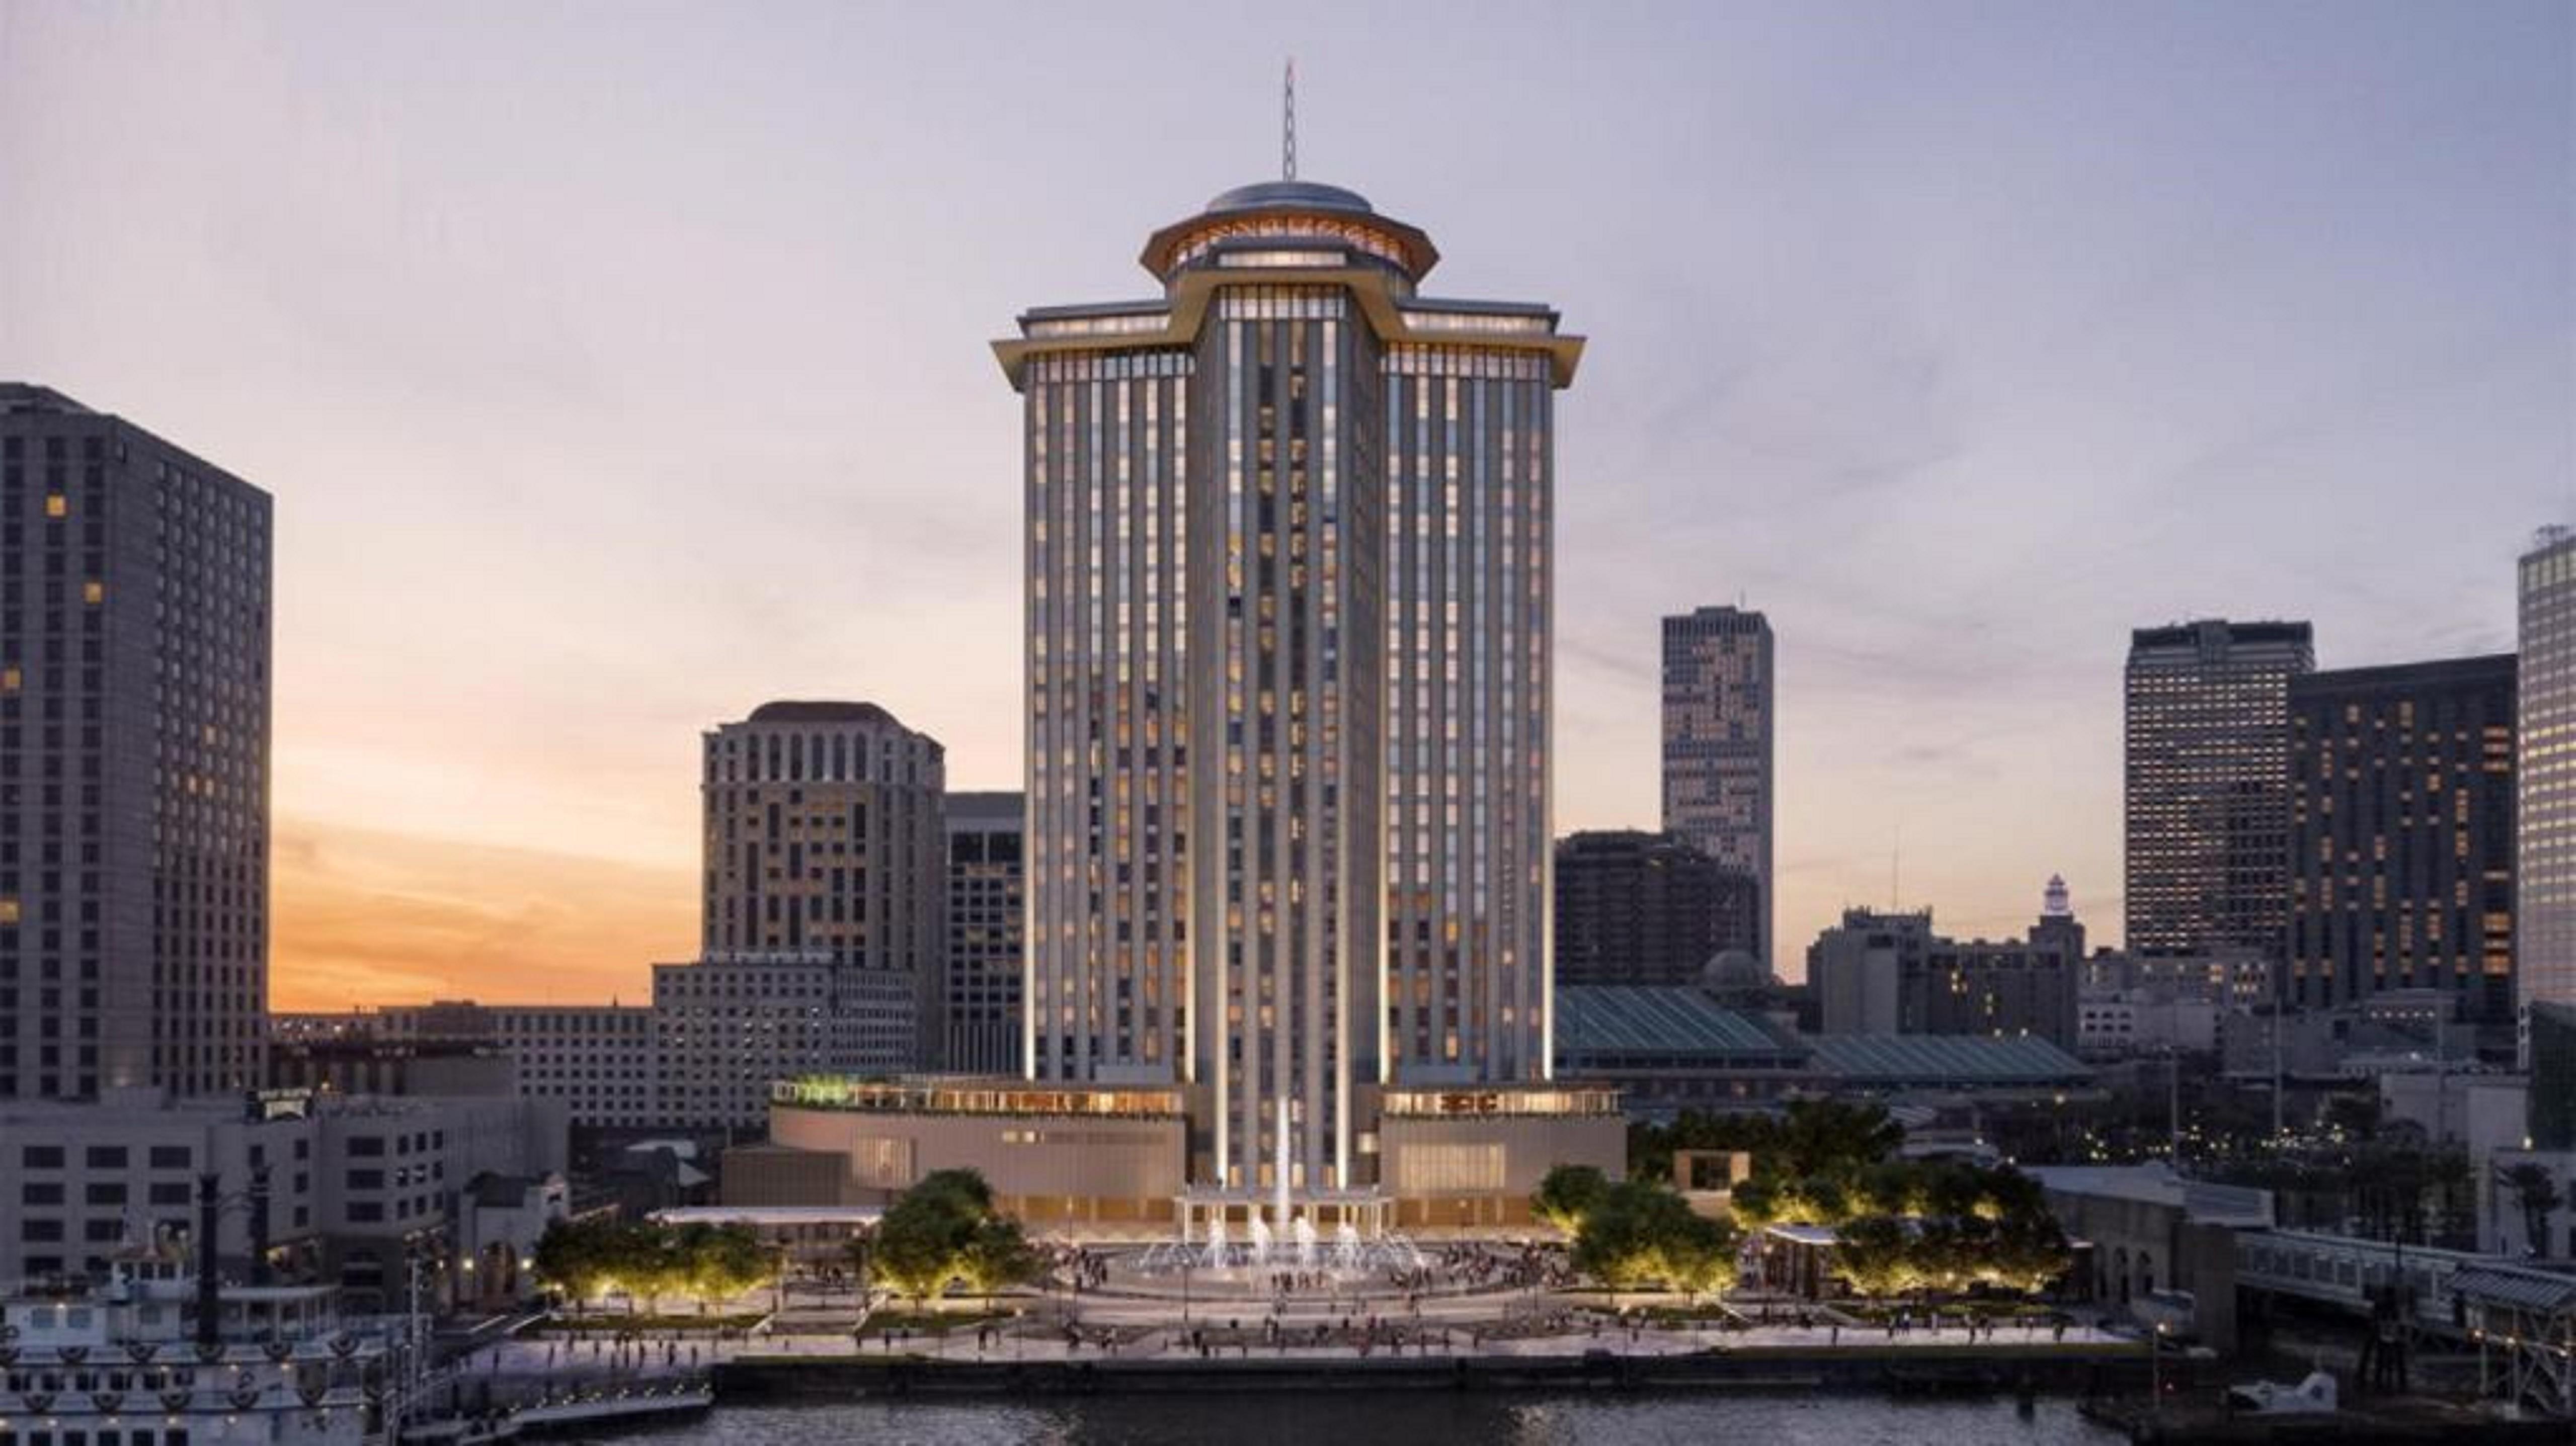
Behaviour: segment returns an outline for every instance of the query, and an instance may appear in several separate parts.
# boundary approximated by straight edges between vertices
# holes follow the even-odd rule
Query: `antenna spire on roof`
[[[1290,57],[1286,62],[1284,92],[1283,131],[1283,180],[1294,181],[1297,173],[1296,150],[1295,70],[1294,58]]]

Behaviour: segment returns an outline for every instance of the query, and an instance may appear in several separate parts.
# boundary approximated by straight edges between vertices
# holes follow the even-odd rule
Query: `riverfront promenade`
[[[948,1330],[910,1329],[899,1335],[855,1335],[847,1329],[761,1330],[719,1338],[687,1331],[634,1342],[524,1338],[488,1344],[450,1363],[459,1380],[597,1384],[647,1381],[702,1374],[725,1363],[897,1359],[958,1362],[1183,1361],[1192,1359],[1329,1361],[1379,1358],[1661,1356],[1708,1352],[1867,1357],[2035,1356],[2144,1350],[2138,1341],[2089,1326],[2004,1326],[1972,1332],[1957,1324],[1896,1330],[1831,1322],[1658,1325],[1569,1306],[1523,1320],[1380,1317],[1372,1327],[1364,1310],[1347,1326],[1322,1311],[1291,1318],[1273,1329],[1261,1308],[1213,1301],[1184,1324],[1153,1303],[1086,1300],[1077,1319],[1064,1319],[1062,1303],[1032,1299],[1019,1318],[966,1318]]]
[[[610,1316],[586,1333],[555,1330],[482,1344],[447,1363],[465,1398],[498,1405],[571,1396],[620,1398],[713,1379],[767,1394],[907,1384],[926,1372],[956,1388],[998,1387],[1026,1370],[1088,1381],[1097,1370],[1159,1390],[1250,1373],[1362,1371],[1384,1382],[1437,1370],[1505,1384],[1582,1369],[1738,1380],[1840,1378],[1881,1371],[1991,1372],[2143,1359],[2144,1344],[2067,1315],[1972,1325],[1966,1313],[1924,1311],[1889,1321],[1861,1319],[1830,1304],[1740,1292],[1719,1303],[1653,1294],[1609,1296],[1577,1287],[1558,1253],[1524,1244],[1457,1240],[1366,1271],[1281,1265],[1176,1268],[1171,1257],[1131,1248],[1053,1245],[1044,1285],[985,1299],[949,1299],[928,1310],[876,1294],[864,1309],[856,1293],[775,1303],[761,1293],[731,1304],[724,1315],[757,1323],[726,1329],[624,1329]]]

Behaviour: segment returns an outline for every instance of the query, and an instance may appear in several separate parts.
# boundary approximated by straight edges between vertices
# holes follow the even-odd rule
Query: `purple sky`
[[[985,350],[1022,306],[1146,295],[1140,240],[1228,185],[1276,174],[1279,61],[1299,58],[1301,168],[1433,233],[1441,294],[1551,300],[1592,346],[1560,416],[1560,827],[1654,822],[1656,617],[1742,595],[1779,630],[1784,963],[1843,901],[1885,902],[1900,828],[1904,895],[1965,933],[2016,930],[2058,869],[2101,939],[2119,932],[2119,669],[2129,626],[2210,614],[2312,618],[2327,667],[2511,647],[2511,560],[2532,526],[2576,511],[2576,41],[2565,4],[1959,4],[1226,6],[104,5],[0,0],[0,374],[50,383],[229,465],[279,497],[277,999],[286,1006],[455,992],[571,999],[643,992],[646,963],[694,948],[697,731],[774,696],[869,697],[947,742],[955,784],[1016,787],[1020,760],[1017,403]]]

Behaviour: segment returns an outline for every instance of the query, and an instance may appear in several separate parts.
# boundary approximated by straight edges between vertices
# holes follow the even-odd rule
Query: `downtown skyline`
[[[0,133],[50,138],[0,169],[10,214],[64,219],[0,237],[0,369],[147,426],[274,493],[278,528],[274,1002],[285,1008],[458,994],[640,999],[652,965],[694,952],[698,733],[771,697],[867,698],[947,745],[951,787],[1018,789],[1020,526],[1013,412],[983,346],[1027,296],[1141,294],[1122,262],[1134,223],[1273,168],[1276,58],[1244,48],[1208,76],[1166,77],[1082,31],[979,51],[963,32],[890,33],[898,19],[808,11],[758,37],[690,12],[589,36],[604,52],[552,115],[539,91],[579,9],[544,14],[516,59],[377,19],[287,9],[175,16],[149,45],[108,17],[0,5]],[[2514,561],[2534,525],[2565,516],[2572,384],[2565,14],[2497,8],[2491,32],[2447,37],[2454,66],[2419,69],[2403,11],[2234,18],[2250,58],[2211,61],[2212,10],[2122,18],[2132,55],[2023,11],[1969,25],[1621,11],[1557,54],[1540,24],[1451,39],[1480,86],[1525,87],[1562,67],[1590,137],[1468,127],[1391,162],[1371,129],[1423,131],[1443,95],[1376,84],[1374,51],[1300,33],[1302,171],[1393,202],[1436,234],[1475,235],[1442,279],[1466,294],[1548,294],[1593,338],[1560,458],[1556,832],[1655,823],[1658,617],[1742,598],[1777,629],[1781,962],[1847,903],[1885,904],[1900,830],[1904,904],[1932,903],[1947,934],[2009,934],[2060,870],[2099,941],[2119,932],[2120,661],[2130,628],[2205,616],[2308,618],[2327,668],[2510,649]],[[183,176],[177,116],[146,106],[107,125],[111,63],[182,102],[241,73],[284,72],[286,101],[186,121],[271,162]],[[1103,88],[1102,115],[1025,127],[967,123],[1062,53],[1137,75]],[[871,56],[874,38],[919,64],[854,97],[797,47]],[[466,113],[472,99],[536,108],[509,162],[477,175],[499,123]],[[2055,45],[2078,63],[1998,99],[1976,89]],[[124,174],[200,221],[147,236]],[[1902,77],[1895,110],[1854,125],[1836,95]],[[1560,183],[1532,196],[1512,153],[1536,144]],[[1159,100],[1206,119],[1200,134],[1135,118]],[[1006,216],[1049,213],[1043,253]],[[2266,62],[2318,68],[2276,95]],[[2067,136],[2023,129],[2063,110]]]

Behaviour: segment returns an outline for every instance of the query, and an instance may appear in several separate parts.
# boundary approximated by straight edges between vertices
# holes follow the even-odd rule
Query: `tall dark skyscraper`
[[[2542,530],[2518,566],[2517,866],[2516,984],[2519,1003],[2549,1002],[2576,1007],[2576,531],[2556,526]]]
[[[1141,260],[1163,291],[1151,300],[1033,310],[996,353],[1025,402],[1028,565],[1029,928],[1028,1069],[1040,1080],[1183,1085],[1192,1100],[1189,1179],[1220,1189],[1298,1189],[1366,1188],[1378,1182],[1376,1101],[1399,1085],[1536,1083],[1548,1077],[1553,391],[1569,384],[1582,347],[1546,305],[1431,300],[1416,289],[1439,258],[1428,236],[1344,189],[1291,179],[1239,187],[1148,239]]]
[[[0,1096],[85,1097],[116,1086],[158,1085],[189,1095],[258,1086],[264,1071],[267,979],[272,516],[268,494],[123,420],[38,386],[0,383]]]
[[[1023,962],[1025,941],[1024,796],[1017,792],[951,792],[945,802],[948,878],[945,978],[946,1043],[940,1067],[951,1072],[986,1074],[1021,1073]]]
[[[1700,983],[1715,955],[1730,950],[1753,952],[1761,891],[1750,873],[1722,866],[1691,843],[1672,835],[1629,831],[1594,831],[1573,834],[1559,842],[1556,853],[1555,968],[1559,986],[1593,984],[1686,985]]]
[[[2515,737],[2516,659],[2504,656],[2316,673],[2290,681],[2292,806],[2291,915],[2281,987],[2286,1003],[2306,1008],[2345,1004],[2391,989],[2440,989],[2457,996],[2467,1017],[2503,1023],[2513,1015]]]
[[[1774,875],[1774,637],[1764,614],[1721,605],[1662,619],[1662,827],[1688,840],[1722,865],[1750,874],[1757,882],[1761,899],[1752,951],[1766,964],[1773,964],[1776,879]]]
[[[2288,854],[2290,829],[2288,696],[2291,678],[2314,671],[2313,633],[2308,623],[2203,621],[2134,631],[2126,668],[2126,942],[2132,952],[2195,955],[2233,946],[2280,956],[2288,915]]]

